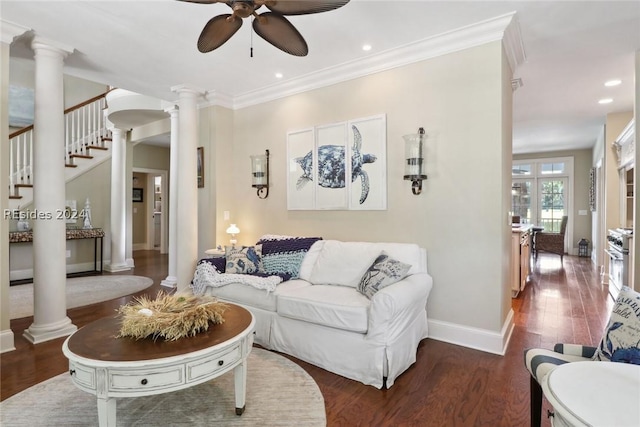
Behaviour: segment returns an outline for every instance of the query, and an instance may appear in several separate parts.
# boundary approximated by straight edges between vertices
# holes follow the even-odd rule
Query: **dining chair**
[[[565,234],[568,220],[568,216],[563,216],[562,218],[560,230],[558,233],[550,232],[540,232],[536,233],[535,252],[536,258],[539,251],[549,252],[560,255],[562,263],[564,254],[564,246]]]

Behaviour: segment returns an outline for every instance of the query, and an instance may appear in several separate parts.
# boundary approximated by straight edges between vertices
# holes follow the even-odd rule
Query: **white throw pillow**
[[[380,250],[370,244],[362,242],[344,242],[332,240],[326,240],[312,270],[308,281],[314,285],[337,285],[353,287],[357,287],[363,275],[380,253]]]

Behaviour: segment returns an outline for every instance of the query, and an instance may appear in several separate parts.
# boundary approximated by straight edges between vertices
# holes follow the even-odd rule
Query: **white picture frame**
[[[382,114],[338,123],[321,125],[301,130],[288,132],[287,137],[287,204],[289,210],[387,210],[386,133],[386,116]]]

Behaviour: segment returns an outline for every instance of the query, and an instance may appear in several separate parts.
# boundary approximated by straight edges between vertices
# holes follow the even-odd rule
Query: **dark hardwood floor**
[[[379,390],[336,375],[291,357],[315,379],[325,399],[328,426],[529,426],[529,376],[523,365],[523,349],[530,347],[552,347],[557,341],[596,345],[599,341],[613,303],[589,259],[565,255],[563,269],[558,256],[542,254],[535,260],[531,281],[523,293],[513,300],[515,326],[507,354],[500,356],[429,339],[424,340],[419,347],[417,362],[397,380],[394,386],[387,390]],[[62,338],[33,346],[22,338],[22,332],[32,324],[32,318],[15,319],[10,324],[15,336],[16,350],[1,355],[1,400],[5,399],[37,383],[66,371],[69,366],[61,351]],[[152,295],[163,288],[158,284],[167,275],[167,257],[154,251],[136,251],[134,255],[136,267],[132,274],[150,277],[155,281],[153,287],[143,292]],[[130,296],[98,304],[69,310],[68,314],[74,324],[80,327],[98,318],[113,314],[116,308],[131,300]],[[547,419],[543,419],[543,426],[551,425]],[[543,411],[550,409],[545,400]]]

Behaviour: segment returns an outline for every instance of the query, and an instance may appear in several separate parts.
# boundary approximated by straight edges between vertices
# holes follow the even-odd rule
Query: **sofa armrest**
[[[577,344],[569,344],[559,343],[554,345],[554,352],[566,355],[576,356],[588,358],[592,358],[597,348],[589,346],[585,346]]]
[[[384,288],[377,292],[371,299],[370,309],[366,339],[382,343],[391,343],[413,322],[417,316],[426,316],[426,306],[428,297],[431,290],[433,281],[430,275],[425,272],[411,275],[400,281]]]

